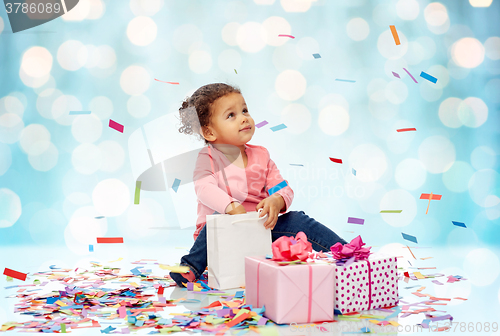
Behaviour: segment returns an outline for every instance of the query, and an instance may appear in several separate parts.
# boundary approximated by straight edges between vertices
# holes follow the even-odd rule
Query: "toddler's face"
[[[216,144],[228,144],[236,146],[241,146],[250,141],[255,131],[255,124],[253,119],[249,114],[246,103],[242,95],[238,93],[230,93],[216,100],[212,106],[212,114],[209,129],[211,133],[211,138],[204,137],[209,141]]]

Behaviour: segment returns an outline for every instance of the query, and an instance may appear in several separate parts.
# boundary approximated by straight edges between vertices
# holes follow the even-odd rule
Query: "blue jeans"
[[[295,237],[297,233],[301,231],[305,233],[309,241],[312,245],[313,250],[318,251],[330,251],[330,247],[338,242],[346,245],[347,242],[330,229],[307,215],[302,211],[291,211],[278,216],[278,220],[272,232],[272,242],[283,236]],[[199,279],[207,267],[207,251],[206,224],[198,236],[194,244],[187,255],[183,256],[180,263],[181,266],[188,266],[194,274],[196,279]],[[170,275],[180,287],[185,287],[181,284],[187,280],[178,273],[170,273]]]

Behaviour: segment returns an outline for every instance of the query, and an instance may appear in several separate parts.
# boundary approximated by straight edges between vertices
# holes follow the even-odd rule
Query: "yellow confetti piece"
[[[159,264],[160,268],[165,270],[169,270],[174,273],[186,273],[190,270],[188,266],[170,266],[162,264]]]
[[[397,321],[389,321],[390,324],[396,327],[400,325]]]
[[[368,321],[374,324],[378,325],[380,321],[376,320],[370,320]]]
[[[263,327],[257,328],[261,335],[266,336],[279,336],[278,330],[276,327],[272,326],[270,327]]]
[[[425,275],[424,277],[420,272],[413,272],[413,273],[417,279],[425,279]]]
[[[109,261],[108,263],[117,262],[123,260],[123,258],[118,258],[118,259],[113,261]]]
[[[67,304],[66,304],[60,300],[59,300],[54,303],[60,306],[67,306]]]
[[[132,282],[129,284],[135,287],[140,287],[136,282]]]

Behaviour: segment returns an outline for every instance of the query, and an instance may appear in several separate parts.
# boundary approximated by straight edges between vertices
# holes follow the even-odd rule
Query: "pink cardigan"
[[[269,153],[265,147],[246,144],[245,149],[248,159],[247,168],[241,168],[232,164],[221,151],[210,145],[202,149],[199,153],[193,177],[198,203],[197,211],[198,215],[194,237],[195,241],[206,222],[206,216],[217,212],[224,215],[226,207],[233,201],[241,203],[247,212],[256,211],[257,204],[262,200],[269,197],[268,190],[284,180],[275,164],[270,158]],[[276,192],[282,196],[286,204],[284,212],[290,207],[294,194],[289,185]],[[222,171],[223,167],[227,180],[227,188]],[[227,194],[229,189],[231,196]]]

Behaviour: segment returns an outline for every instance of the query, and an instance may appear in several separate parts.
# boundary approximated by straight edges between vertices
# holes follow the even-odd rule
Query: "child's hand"
[[[281,209],[285,207],[285,203],[283,197],[276,193],[264,199],[256,206],[256,210],[263,209],[259,217],[260,218],[268,214],[268,218],[264,224],[265,228],[268,229],[268,228],[272,230],[277,223],[278,215]]]
[[[240,203],[236,202],[231,202],[227,207],[225,213],[226,211],[226,214],[234,215],[239,214],[243,214],[247,213],[246,210]]]

